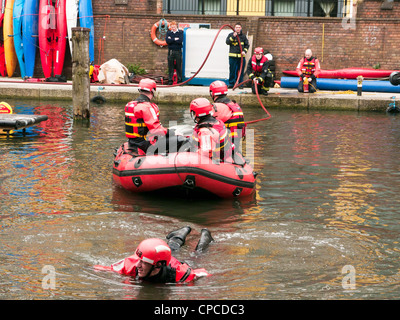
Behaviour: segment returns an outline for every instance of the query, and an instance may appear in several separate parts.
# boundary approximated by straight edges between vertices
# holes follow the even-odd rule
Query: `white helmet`
[[[268,61],[274,60],[273,59],[273,58],[272,54],[268,53],[264,56],[268,59]]]

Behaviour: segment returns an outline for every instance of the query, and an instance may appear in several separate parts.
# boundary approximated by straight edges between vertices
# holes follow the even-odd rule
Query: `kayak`
[[[317,78],[317,89],[321,90],[346,91],[348,90],[357,91],[357,80],[349,79],[325,79]],[[400,93],[400,86],[395,86],[390,83],[390,81],[368,80],[363,80],[362,85],[362,91],[369,92],[379,92]],[[299,83],[299,77],[282,77],[280,81],[280,86],[283,88],[297,88]]]
[[[318,78],[330,78],[334,79],[335,78],[340,79],[338,78],[347,79],[355,79],[360,75],[366,78],[375,78],[373,79],[381,78],[385,78],[389,77],[391,73],[396,70],[385,70],[366,68],[344,68],[346,69],[323,70],[322,68]],[[292,70],[286,70],[282,72],[286,75],[299,77],[298,76],[297,72]]]

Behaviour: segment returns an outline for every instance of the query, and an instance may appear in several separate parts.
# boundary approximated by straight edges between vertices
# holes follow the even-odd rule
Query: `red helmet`
[[[263,48],[262,47],[258,47],[254,49],[254,54],[259,54],[259,53],[263,54],[264,52]]]
[[[140,81],[138,86],[139,90],[148,91],[154,94],[156,90],[156,83],[154,80],[146,78],[141,80]]]
[[[142,241],[137,248],[135,252],[139,259],[143,261],[151,264],[156,266],[158,262],[166,263],[164,265],[169,265],[171,258],[171,250],[165,241],[157,238],[151,238]]]
[[[218,80],[211,83],[209,88],[210,94],[213,99],[215,98],[215,96],[227,94],[228,92],[228,88],[225,82]]]
[[[202,117],[210,114],[212,115],[214,111],[214,107],[213,106],[209,101],[208,99],[204,98],[195,98],[190,104],[190,111],[193,118]]]

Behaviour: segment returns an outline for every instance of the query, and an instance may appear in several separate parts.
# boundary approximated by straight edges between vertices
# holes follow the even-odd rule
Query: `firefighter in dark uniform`
[[[226,39],[226,44],[230,46],[229,51],[229,88],[233,88],[237,80],[238,73],[240,69],[240,66],[242,62],[242,65],[241,73],[238,84],[239,83],[243,82],[243,78],[246,62],[244,57],[248,50],[249,46],[249,42],[246,36],[242,31],[242,27],[240,23],[236,23],[234,32],[230,33]],[[237,36],[238,36],[240,41],[240,45],[238,41]],[[240,46],[241,46],[242,51],[240,50]]]
[[[259,94],[267,95],[270,88],[273,84],[273,75],[269,68],[269,64],[268,60],[266,56],[264,56],[264,51],[262,47],[258,47],[254,49],[254,54],[248,63],[247,72],[250,79],[253,80],[252,85],[252,91],[254,95],[256,93],[255,89],[255,85],[257,85],[257,90]]]

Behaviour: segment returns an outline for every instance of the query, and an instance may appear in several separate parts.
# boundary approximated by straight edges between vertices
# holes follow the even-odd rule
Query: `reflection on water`
[[[123,105],[92,106],[90,126],[72,122],[72,107],[64,103],[25,103],[14,103],[16,113],[47,114],[50,120],[28,129],[27,135],[18,134],[8,139],[2,135],[0,140],[0,299],[210,299],[398,299],[400,283],[399,264],[399,235],[400,181],[400,117],[373,113],[285,111],[271,109],[272,119],[252,125],[256,149],[249,156],[258,174],[257,191],[253,198],[228,200],[200,199],[158,194],[132,194],[113,185],[111,173],[114,148],[124,142]],[[177,257],[196,267],[204,267],[213,275],[189,285],[151,285],[113,273],[92,271],[93,264],[110,264],[132,253],[140,241],[149,237],[164,237],[170,230],[189,224],[193,230]],[[164,125],[173,120],[180,124],[192,124],[185,107],[160,106]],[[210,229],[216,241],[202,254],[193,253],[203,227]],[[356,290],[344,289],[342,267],[352,265],[356,272]],[[56,289],[43,288],[43,266],[53,266],[56,272]],[[263,115],[262,109],[244,109],[248,119],[256,119]]]

